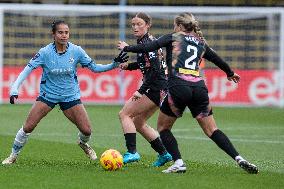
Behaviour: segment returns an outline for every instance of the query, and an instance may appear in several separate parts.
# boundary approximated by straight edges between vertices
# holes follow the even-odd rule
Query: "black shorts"
[[[161,100],[163,97],[165,93],[165,90],[154,90],[150,88],[143,87],[143,84],[138,90],[139,93],[143,95],[145,95],[153,102],[159,107],[160,105]]]
[[[38,97],[37,97],[36,101],[40,101],[46,104],[51,108],[53,109],[55,106],[56,105],[58,104],[59,105],[61,110],[64,111],[68,109],[73,107],[74,106],[78,104],[82,104],[81,100],[79,99],[68,102],[62,102],[54,103],[47,100],[40,96]]]
[[[161,104],[160,110],[167,115],[173,117],[181,117],[186,107],[188,107],[191,112],[192,116],[195,118],[199,118],[206,117],[210,115],[212,115],[212,109],[209,104],[208,89],[204,86],[191,86],[182,85],[178,86],[174,86],[170,88],[167,94],[167,95]]]

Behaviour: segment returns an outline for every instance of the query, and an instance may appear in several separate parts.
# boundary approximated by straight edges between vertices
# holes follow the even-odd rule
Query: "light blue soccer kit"
[[[32,71],[38,67],[42,67],[43,70],[40,87],[40,94],[37,100],[43,102],[52,108],[57,104],[58,104],[63,111],[68,109],[73,106],[81,103],[80,98],[80,90],[77,78],[77,67],[80,63],[82,67],[86,67],[93,72],[102,72],[110,70],[118,66],[119,62],[114,61],[111,63],[106,65],[96,64],[86,53],[81,47],[68,42],[66,51],[63,53],[57,53],[55,43],[52,43],[41,49],[39,51],[30,61],[13,84],[10,91],[10,103],[13,103],[14,97],[18,95],[18,89],[21,84],[28,76]],[[20,151],[22,149],[26,142],[30,133],[25,133],[23,126],[17,133],[15,138],[10,156],[3,161],[2,164],[11,164],[15,162]],[[79,131],[79,145],[92,160],[97,159],[96,154],[92,148],[86,143],[90,139],[90,135],[85,135]],[[125,54],[121,54],[114,60],[121,61],[126,61]]]
[[[77,67],[80,63],[82,67],[86,67],[93,72],[102,72],[110,70],[118,66],[118,63],[114,61],[110,64],[105,65],[97,64],[91,59],[81,47],[68,42],[66,51],[63,53],[57,53],[55,44],[52,43],[39,50],[39,52],[32,58],[28,64],[20,74],[15,82],[11,88],[10,95],[18,95],[18,89],[21,84],[24,80],[31,72],[34,68],[35,69],[40,66],[43,70],[40,87],[40,97],[48,101],[53,103],[64,102],[68,102],[80,99],[80,90],[78,81],[77,76]]]

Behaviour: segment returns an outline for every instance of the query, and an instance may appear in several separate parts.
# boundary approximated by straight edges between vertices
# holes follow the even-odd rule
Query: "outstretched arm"
[[[125,70],[136,70],[140,68],[138,62],[132,62],[134,63],[129,63],[127,69]]]
[[[240,76],[236,73],[234,73],[234,75],[226,78],[230,81],[234,81],[236,83],[240,82]]]
[[[87,66],[87,68],[91,70],[91,71],[96,73],[101,72],[103,72],[111,70],[115,68],[115,63],[113,62],[109,64],[104,65],[102,64],[96,64],[95,61],[90,62]],[[84,65],[83,67],[85,67]]]
[[[140,53],[151,52],[155,50],[159,49],[163,47],[165,47],[172,43],[172,34],[166,34],[168,35],[164,35],[158,39],[150,42],[149,43],[139,44],[134,46],[128,46],[128,44],[124,42],[120,41],[118,43],[117,47],[122,50],[126,52]]]
[[[126,52],[121,51],[119,55],[113,59],[112,63],[104,65],[102,64],[97,64],[93,61],[92,61],[88,64],[87,65],[83,65],[83,67],[87,67],[89,69],[93,72],[97,73],[98,72],[103,72],[111,70],[118,67],[121,63],[127,62],[129,57],[128,57]]]
[[[226,73],[227,77],[229,81],[235,81],[233,82],[238,83],[240,80],[240,76],[233,71],[230,67],[222,58],[218,56],[216,52],[208,46],[206,46],[206,50],[204,55],[203,57],[208,60],[215,64],[217,66]]]
[[[10,90],[10,103],[13,104],[14,104],[14,100],[18,98],[18,89],[22,83],[28,76],[32,71],[33,69],[33,67],[28,64],[24,69],[19,75],[16,80],[13,84]]]

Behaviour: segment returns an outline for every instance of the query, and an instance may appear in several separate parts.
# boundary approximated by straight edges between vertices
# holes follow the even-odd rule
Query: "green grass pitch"
[[[111,172],[104,171],[98,161],[90,162],[77,145],[77,128],[67,120],[59,109],[55,108],[47,117],[42,120],[30,137],[28,142],[19,157],[17,163],[11,166],[0,166],[0,189],[7,189],[17,188],[38,189],[43,188],[58,189],[66,188],[71,189],[85,188],[132,188],[159,188],[163,189],[170,188],[202,188],[235,189],[268,188],[279,189],[284,187],[284,110],[276,108],[214,108],[214,114],[218,127],[227,134],[241,155],[253,163],[259,166],[260,171],[259,175],[250,175],[238,167],[235,162],[215,145],[212,141],[207,138],[188,112],[176,122],[172,132],[177,138],[183,158],[186,162],[188,170],[183,174],[164,174],[160,172],[171,164],[155,169],[151,165],[156,158],[156,154],[150,147],[149,143],[139,135],[137,139],[137,148],[142,157],[140,162],[127,165],[120,170]],[[107,149],[112,148],[116,149],[123,153],[125,152],[124,136],[117,116],[121,106],[95,106],[86,106],[92,123],[93,131],[93,136],[90,143],[94,148],[98,155]],[[16,133],[23,123],[26,117],[31,105],[0,105],[0,157],[1,161],[10,153],[12,143]],[[157,113],[148,121],[152,127],[156,128]]]

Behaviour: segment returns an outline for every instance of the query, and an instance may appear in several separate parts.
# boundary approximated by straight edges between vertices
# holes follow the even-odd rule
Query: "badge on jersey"
[[[74,58],[71,57],[69,60],[69,64],[70,62],[71,64],[74,62]]]
[[[36,60],[39,56],[40,58],[40,54],[38,53],[34,55],[32,59],[32,60]]]
[[[154,52],[150,52],[148,53],[149,55],[149,59],[151,59],[156,58],[156,53]]]

